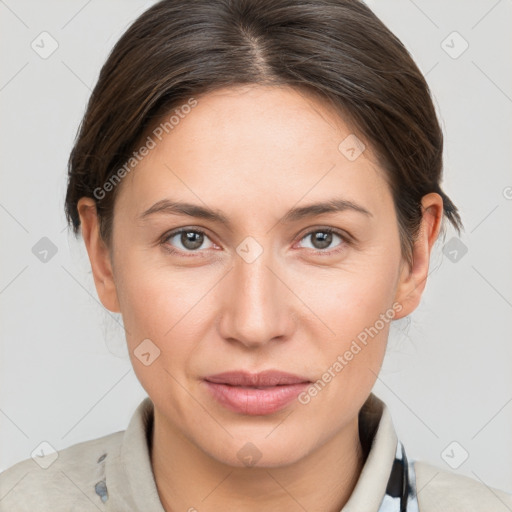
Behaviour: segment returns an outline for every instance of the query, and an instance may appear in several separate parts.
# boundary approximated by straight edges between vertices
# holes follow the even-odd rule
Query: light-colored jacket
[[[0,512],[165,512],[159,498],[151,466],[148,441],[153,421],[153,404],[147,396],[137,408],[126,430],[110,434],[100,438],[76,444],[56,452],[39,456],[19,462],[0,474]],[[360,412],[360,422],[364,422],[364,429],[370,433],[367,458],[353,493],[341,512],[387,512],[404,510],[403,497],[396,497],[403,492],[407,495],[407,512],[512,512],[512,495],[490,487],[478,481],[421,462],[407,461],[403,447],[397,438],[387,407],[372,393]]]

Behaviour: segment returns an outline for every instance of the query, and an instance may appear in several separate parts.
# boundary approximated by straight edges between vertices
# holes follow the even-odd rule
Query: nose
[[[290,338],[295,329],[294,300],[297,301],[293,293],[287,286],[286,280],[276,268],[277,266],[270,255],[264,251],[256,260],[249,263],[242,258],[237,256],[231,271],[223,281],[219,330],[223,339],[238,343],[248,348],[256,348],[277,340],[283,341]]]

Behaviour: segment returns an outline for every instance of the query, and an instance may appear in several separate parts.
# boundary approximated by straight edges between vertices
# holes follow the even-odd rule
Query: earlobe
[[[119,303],[113,275],[110,252],[100,235],[99,224],[99,219],[97,215],[96,204],[92,198],[84,197],[78,201],[77,208],[80,216],[82,236],[87,250],[90,261],[96,289],[100,300],[107,309],[112,312],[120,312]]]
[[[422,209],[423,215],[417,238],[413,245],[411,266],[403,260],[399,280],[395,297],[395,300],[401,304],[403,308],[395,318],[402,318],[413,312],[416,309],[420,302],[422,294],[425,288],[428,275],[431,251],[440,231],[443,214],[443,201],[440,195],[436,193],[429,193],[422,198]]]

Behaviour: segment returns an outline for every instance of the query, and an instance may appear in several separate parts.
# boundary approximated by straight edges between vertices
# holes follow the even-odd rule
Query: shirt
[[[160,502],[151,464],[151,446],[153,419],[153,404],[147,396],[139,405],[133,415],[126,430],[72,445],[53,454],[27,459],[12,466],[0,474],[0,512],[166,512]],[[341,512],[512,512],[512,495],[490,487],[478,481],[418,461],[408,460],[404,447],[397,438],[387,406],[372,392],[359,412],[359,435],[366,460],[353,492]]]

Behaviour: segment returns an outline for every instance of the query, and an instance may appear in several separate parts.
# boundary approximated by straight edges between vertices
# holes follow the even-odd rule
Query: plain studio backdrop
[[[134,409],[146,394],[133,374],[125,345],[121,317],[107,312],[98,301],[84,244],[68,233],[63,210],[68,156],[87,101],[107,54],[129,24],[154,2],[138,0],[95,0],[53,1],[0,0],[1,185],[0,190],[0,471],[31,455],[43,441],[58,449],[126,428]],[[411,52],[431,87],[446,135],[444,189],[459,208],[466,230],[459,239],[451,227],[434,248],[429,279],[420,307],[408,318],[393,325],[386,360],[373,391],[388,404],[400,439],[404,442],[409,458],[424,460],[506,490],[512,491],[512,175],[511,170],[512,120],[512,2],[508,0],[451,1],[441,0],[376,0],[368,3]]]

